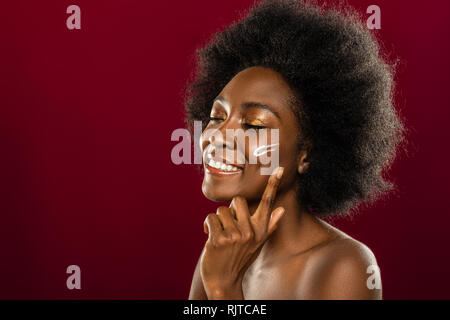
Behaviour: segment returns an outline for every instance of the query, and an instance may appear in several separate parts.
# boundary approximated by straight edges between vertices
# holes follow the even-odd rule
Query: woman
[[[278,153],[280,166],[270,177],[262,174],[260,169],[269,165],[247,161],[260,145],[256,141],[246,143],[243,149],[228,140],[213,139],[203,131],[200,142],[204,158],[204,176],[202,191],[207,198],[214,201],[231,201],[230,206],[221,206],[205,219],[204,230],[208,237],[193,276],[189,299],[382,299],[381,286],[375,256],[368,247],[325,222],[320,218],[347,214],[363,203],[371,203],[393,187],[382,175],[392,162],[397,148],[403,137],[403,126],[392,104],[393,92],[393,70],[381,56],[375,39],[351,10],[337,8],[325,10],[317,5],[294,0],[278,1],[268,0],[257,3],[243,19],[220,32],[203,48],[198,51],[198,70],[187,91],[185,102],[189,127],[196,120],[201,120],[205,129],[214,129],[224,134],[227,129],[279,131]],[[220,147],[232,150],[236,159],[241,154],[245,163],[233,163],[213,152]],[[369,281],[369,271],[378,277]]]

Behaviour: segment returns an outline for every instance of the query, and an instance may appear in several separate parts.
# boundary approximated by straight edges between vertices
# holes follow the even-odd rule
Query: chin
[[[203,184],[202,189],[202,191],[205,197],[210,200],[212,201],[219,202],[227,202],[232,200],[235,195],[235,194],[228,192],[230,191],[226,192],[225,190],[217,190],[221,188],[215,188],[205,187]]]

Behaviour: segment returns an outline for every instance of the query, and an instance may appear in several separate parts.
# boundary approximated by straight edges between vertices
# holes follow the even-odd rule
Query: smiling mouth
[[[207,164],[205,164],[206,171],[210,173],[221,175],[233,175],[238,174],[243,171],[242,170],[242,169],[236,166],[228,164],[222,163],[224,162],[217,161],[210,159]]]

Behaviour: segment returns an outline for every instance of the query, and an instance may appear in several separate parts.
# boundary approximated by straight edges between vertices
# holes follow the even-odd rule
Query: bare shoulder
[[[381,279],[379,274],[379,270],[375,256],[371,249],[361,242],[336,229],[336,237],[329,241],[312,252],[309,257],[303,273],[299,282],[298,292],[298,298],[309,299],[381,299],[382,295],[381,288]]]
[[[346,261],[364,265],[372,265],[377,263],[375,256],[371,249],[363,243],[353,238],[348,236],[344,237],[338,236],[327,244],[322,249],[317,251],[314,258],[323,263],[333,264]]]

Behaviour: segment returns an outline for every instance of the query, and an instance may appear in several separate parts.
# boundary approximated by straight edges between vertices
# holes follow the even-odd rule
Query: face
[[[262,173],[261,169],[271,167],[271,164],[254,155],[259,155],[266,144],[273,146],[267,154],[267,159],[271,158],[273,152],[278,152],[279,166],[284,167],[284,173],[278,192],[294,187],[297,178],[299,166],[297,137],[300,129],[295,116],[289,106],[288,100],[292,95],[292,91],[281,75],[271,69],[257,66],[245,69],[234,76],[218,95],[211,106],[210,120],[200,139],[205,174],[202,186],[202,191],[207,198],[214,201],[229,201],[235,196],[239,195],[244,197],[250,202],[256,202],[260,199],[268,181],[269,175]],[[245,139],[245,143],[238,143],[235,138],[228,139],[227,130],[234,130],[240,129],[244,132],[252,131],[258,139]],[[271,141],[271,133],[272,129],[278,129],[278,141]],[[212,166],[223,163],[230,165],[218,169]],[[267,140],[262,138],[263,131],[267,131]],[[210,135],[215,130],[222,135]]]

